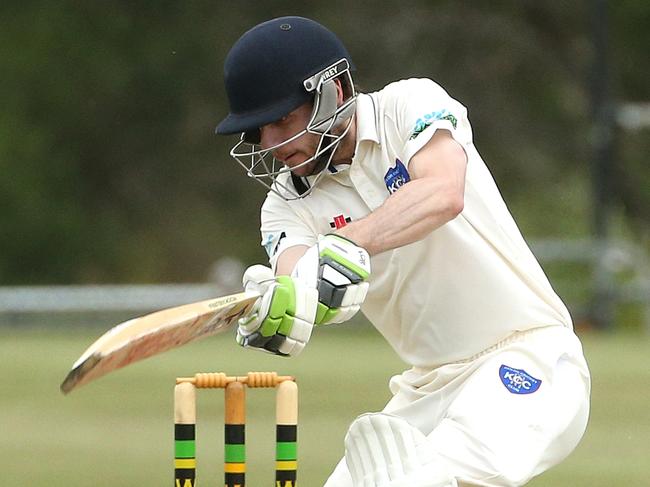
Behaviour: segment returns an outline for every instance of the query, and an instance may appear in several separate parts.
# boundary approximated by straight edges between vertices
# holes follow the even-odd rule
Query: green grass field
[[[10,327],[0,328],[0,369],[2,373],[2,394],[0,400],[0,468],[2,485],[41,486],[171,486],[173,475],[173,378],[199,371],[225,371],[236,375],[251,370],[272,370],[297,376],[300,385],[299,484],[305,487],[321,486],[333,466],[342,454],[342,440],[348,424],[361,412],[380,409],[390,396],[386,385],[390,375],[402,371],[402,365],[378,334],[362,325],[319,330],[306,351],[298,358],[286,359],[239,349],[229,336],[210,339],[145,361],[105,377],[64,397],[57,388],[72,363],[101,330],[78,328],[67,330]],[[583,339],[593,378],[592,413],[589,428],[580,446],[564,463],[528,484],[536,487],[551,486],[650,486],[650,339],[634,336],[586,335]],[[248,398],[248,486],[272,485],[274,460],[274,396],[271,390],[250,391]],[[198,409],[197,457],[199,485],[221,485],[223,404],[222,391],[200,390]]]

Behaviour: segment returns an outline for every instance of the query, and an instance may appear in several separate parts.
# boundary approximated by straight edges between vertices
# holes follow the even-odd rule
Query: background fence
[[[598,319],[606,315],[608,324],[617,316],[623,327],[642,329],[650,335],[650,261],[642,248],[625,241],[600,242],[588,239],[574,240],[549,239],[533,241],[531,247],[550,277],[552,283],[569,307],[578,326],[597,327],[602,321]],[[0,324],[55,324],[61,327],[66,317],[69,323],[92,324],[88,316],[103,314],[134,314],[147,312],[237,292],[241,289],[240,280],[245,265],[235,259],[224,259],[214,264],[211,272],[212,282],[188,284],[30,286],[0,286]],[[631,306],[632,311],[623,311]]]

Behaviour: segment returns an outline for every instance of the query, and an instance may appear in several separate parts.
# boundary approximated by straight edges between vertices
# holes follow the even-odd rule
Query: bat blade
[[[76,388],[110,372],[135,362],[205,337],[222,333],[232,328],[239,319],[250,313],[260,295],[253,293],[241,293],[193,303],[163,310],[129,320],[110,329],[92,344],[73,365],[60,387],[61,391],[66,394]]]

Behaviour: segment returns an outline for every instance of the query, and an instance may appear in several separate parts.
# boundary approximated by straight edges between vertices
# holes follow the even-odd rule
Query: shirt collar
[[[364,140],[369,140],[379,144],[379,137],[378,135],[376,105],[372,95],[361,93],[357,97],[356,103],[357,105],[356,111],[357,137],[357,145]]]

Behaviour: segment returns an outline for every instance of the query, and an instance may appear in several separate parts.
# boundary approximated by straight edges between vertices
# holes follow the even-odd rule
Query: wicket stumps
[[[276,487],[295,487],[297,470],[297,443],[298,389],[293,376],[279,376],[274,372],[250,372],[245,376],[228,376],[223,373],[200,373],[192,377],[177,378],[174,397],[175,435],[175,487],[194,487],[196,480],[196,439],[195,435],[196,415],[196,388],[225,388],[224,466],[225,487],[245,487],[246,458],[245,451],[245,400],[246,388],[272,387],[276,388]]]

